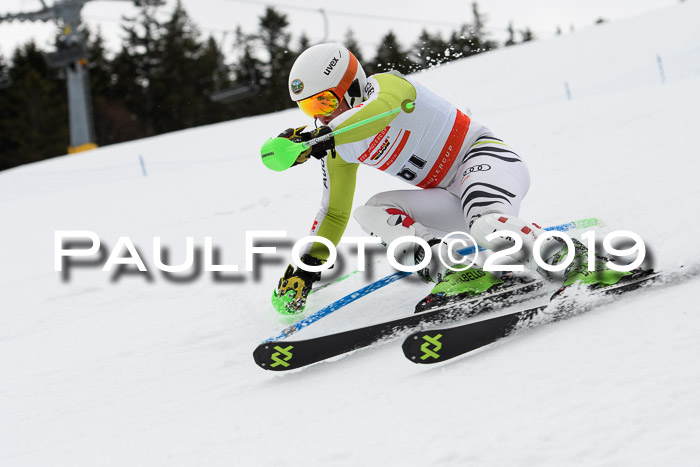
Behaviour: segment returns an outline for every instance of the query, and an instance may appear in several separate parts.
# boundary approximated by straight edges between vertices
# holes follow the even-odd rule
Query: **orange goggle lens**
[[[301,110],[307,115],[311,117],[327,116],[333,113],[338,108],[339,100],[331,91],[324,91],[297,102]]]

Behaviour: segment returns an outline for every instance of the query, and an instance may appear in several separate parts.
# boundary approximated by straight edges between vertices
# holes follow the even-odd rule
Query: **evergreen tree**
[[[443,40],[439,32],[432,36],[427,30],[423,29],[414,47],[415,53],[415,60],[416,64],[419,69],[424,69],[436,66],[448,61],[451,59],[448,50],[450,45]]]
[[[234,83],[238,85],[254,85],[260,88],[263,75],[263,63],[254,52],[255,46],[255,36],[244,34],[239,25],[236,31],[236,43],[235,47],[239,50],[239,59],[233,64]]]
[[[368,77],[372,73],[367,68],[370,64],[366,62],[362,53],[361,48],[355,37],[354,32],[350,29],[348,29],[345,36],[344,40],[344,44],[355,56],[362,65]]]
[[[535,39],[535,35],[534,34],[530,29],[529,27],[526,27],[526,29],[520,32],[522,37],[522,42],[526,42],[531,41]]]
[[[510,46],[516,44],[515,33],[512,21],[509,23],[508,30],[509,35],[504,45],[506,46]]]
[[[120,142],[137,136],[131,136],[123,130],[133,124],[129,114],[125,107],[122,97],[115,92],[112,82],[112,62],[108,59],[103,37],[99,30],[95,34],[85,27],[83,34],[88,54],[88,68],[90,75],[89,83],[91,92],[96,143],[101,146]]]
[[[253,90],[254,96],[237,100],[232,108],[232,117],[241,117],[261,114],[269,111],[260,104],[262,97],[262,91],[263,63],[254,52],[256,36],[244,34],[239,25],[236,30],[236,42],[235,47],[238,51],[238,60],[235,61],[232,67],[234,78],[234,85],[241,88],[247,87]]]
[[[393,32],[389,31],[381,40],[380,44],[375,57],[370,66],[378,73],[394,70],[404,73],[409,73],[414,70],[416,66],[409,57],[407,52],[403,50]]]
[[[103,145],[224,120],[260,114],[292,107],[287,88],[288,75],[295,58],[311,45],[305,33],[295,39],[289,32],[287,16],[269,7],[259,19],[258,30],[246,35],[239,26],[236,31],[236,60],[228,67],[214,38],[203,40],[179,1],[168,20],[161,22],[156,18],[157,6],[152,2],[142,3],[137,17],[124,20],[125,40],[113,60],[109,58],[102,36],[85,31],[88,54],[97,143]],[[31,44],[16,52],[9,64],[0,57],[0,151],[2,168],[65,153],[68,142],[68,116],[65,80],[62,70],[49,69],[36,45]],[[366,60],[352,30],[348,30],[344,42],[362,63],[368,75],[393,69],[406,73],[495,48],[497,43],[488,39],[485,18],[475,1],[471,6],[472,21],[453,32],[446,42],[439,33],[431,34],[424,28],[410,50],[405,50],[391,31],[384,36],[373,60]],[[228,105],[212,101],[211,95],[233,87],[240,87],[241,94]],[[506,46],[516,43],[516,34],[511,21]],[[519,30],[524,42],[535,38],[531,29]]]
[[[488,39],[489,34],[485,29],[485,27],[487,16],[481,13],[479,10],[476,0],[472,5],[472,11],[474,19],[474,34],[479,41],[479,52],[487,52],[498,47],[498,45],[495,41]]]
[[[479,40],[470,29],[469,25],[465,24],[460,27],[460,29],[453,32],[450,39],[450,56],[452,60],[467,57],[481,52],[481,45]]]
[[[226,108],[223,104],[212,102],[210,96],[221,87],[230,85],[229,71],[223,63],[223,57],[216,42],[212,39],[202,43],[199,38],[199,32],[178,0],[170,18],[164,23],[159,23],[155,17],[156,10],[148,5],[141,8],[142,15],[139,19],[129,19],[124,29],[127,34],[127,40],[113,62],[112,71],[113,90],[123,99],[125,108],[130,112],[133,124],[126,127],[132,130],[138,127],[145,136],[182,129],[213,122],[227,117]]]
[[[265,109],[269,111],[282,110],[293,106],[287,90],[288,73],[297,55],[288,49],[291,42],[291,36],[287,31],[288,23],[286,15],[279,13],[271,7],[267,7],[264,15],[260,17],[258,37],[269,59],[263,63],[263,101]]]
[[[205,112],[200,120],[200,124],[220,122],[231,117],[226,105],[211,100],[211,96],[214,92],[225,89],[229,89],[234,85],[231,76],[231,67],[226,65],[223,53],[214,38],[210,36],[204,45],[200,56],[197,62],[198,68],[200,71],[199,84],[204,100],[204,106]]]
[[[110,93],[111,85],[111,65],[107,57],[107,53],[102,35],[99,29],[95,34],[86,27],[82,32],[87,51],[88,59],[87,67],[90,75],[90,83],[93,97],[98,96],[105,96]]]
[[[69,143],[67,98],[65,80],[61,79],[57,70],[50,68],[34,42],[30,42],[14,52],[11,65],[7,72],[13,85],[0,90],[0,164],[0,170],[65,154]]]
[[[11,86],[11,81],[9,75],[9,66],[6,62],[4,57],[0,54],[0,89],[2,89]]]
[[[466,57],[491,50],[497,48],[497,42],[489,40],[485,28],[486,17],[480,13],[477,3],[475,1],[472,5],[473,25],[463,24],[459,30],[453,32],[450,42],[453,50],[452,59]]]
[[[300,37],[299,41],[298,54],[300,54],[312,45],[310,40],[306,34],[307,33],[303,31]]]
[[[11,93],[7,90],[11,85],[10,72],[10,68],[1,54],[0,57],[0,170],[9,168],[15,165],[12,160],[11,150],[15,149],[11,147],[12,141],[10,137],[12,118],[10,103],[11,101]]]
[[[198,31],[191,22],[180,1],[178,0],[173,14],[163,26],[162,34],[158,41],[160,53],[153,78],[149,84],[149,92],[152,96],[154,107],[153,119],[156,131],[159,133],[172,131],[199,125],[204,121],[205,101],[203,82],[209,79],[209,89],[213,88],[212,77],[218,65],[216,61],[208,64],[210,69],[204,70],[200,67],[200,58],[202,54],[202,47],[198,40]]]
[[[481,38],[484,36],[484,28],[485,18],[479,10],[477,2],[473,2],[472,5],[473,22],[473,26],[472,31],[475,36]]]
[[[112,62],[112,75],[113,91],[122,97],[125,107],[130,114],[131,124],[122,130],[126,134],[118,136],[122,140],[151,136],[156,134],[154,119],[155,112],[153,94],[149,89],[150,83],[158,77],[161,65],[161,45],[158,39],[161,31],[161,27],[156,18],[156,7],[145,4],[139,8],[140,14],[135,18],[124,18],[125,23],[122,27],[127,36],[121,50]]]

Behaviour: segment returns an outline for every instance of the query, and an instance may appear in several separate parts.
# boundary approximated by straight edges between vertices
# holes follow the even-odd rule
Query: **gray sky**
[[[257,0],[182,0],[186,10],[204,34],[211,34],[224,44],[224,51],[230,55],[233,35],[225,31],[233,31],[239,24],[245,31],[253,32],[266,4],[288,15],[295,48],[300,34],[304,30],[313,42],[324,40],[325,20],[319,9],[324,7],[328,21],[328,39],[342,41],[348,29],[352,28],[366,58],[372,57],[381,37],[389,30],[394,30],[404,47],[411,44],[424,27],[432,32],[442,31],[444,36],[464,22],[472,22],[471,0],[439,0],[430,2],[407,0],[356,0],[349,2],[310,0],[295,3],[290,0],[276,0],[270,3]],[[678,0],[482,0],[478,2],[481,12],[487,17],[486,26],[492,38],[501,42],[506,39],[508,23],[512,21],[517,31],[529,26],[540,39],[554,36],[558,26],[567,34],[572,26],[579,30],[590,26],[600,17],[613,21],[677,4]],[[120,19],[122,15],[134,15],[137,11],[129,2],[97,0],[87,4],[83,10],[83,20],[95,29],[99,27],[113,52],[118,48],[121,36]],[[44,48],[49,48],[57,27],[51,23],[0,23],[0,53],[7,58],[17,45],[33,38]],[[0,15],[11,12],[32,11],[41,8],[40,0],[0,0]],[[176,0],[169,0],[164,15],[171,10]],[[55,0],[45,0],[50,6]]]

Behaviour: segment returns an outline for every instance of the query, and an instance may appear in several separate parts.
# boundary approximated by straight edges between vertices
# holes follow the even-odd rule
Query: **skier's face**
[[[349,106],[346,102],[345,99],[341,99],[340,103],[335,111],[331,114],[327,116],[319,116],[318,119],[323,125],[328,125],[332,120],[351,108]]]

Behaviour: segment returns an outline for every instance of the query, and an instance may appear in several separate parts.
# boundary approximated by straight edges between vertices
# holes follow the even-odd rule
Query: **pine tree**
[[[261,84],[261,80],[263,76],[263,63],[254,52],[255,48],[255,36],[246,34],[238,26],[236,32],[236,42],[235,47],[239,52],[239,59],[233,64],[234,82],[238,85],[254,85],[258,88]]]
[[[497,42],[489,40],[485,29],[486,17],[479,10],[477,3],[475,1],[472,5],[473,24],[463,24],[458,31],[453,32],[450,42],[453,50],[452,59],[466,57],[491,50],[497,48]]]
[[[441,64],[450,60],[449,48],[449,44],[443,40],[439,32],[432,36],[427,30],[423,29],[414,47],[415,53],[415,61],[419,69],[427,69]]]
[[[311,42],[306,33],[306,32],[303,31],[299,39],[299,43],[298,52],[297,56],[311,46]]]
[[[481,50],[480,45],[481,45],[478,39],[470,29],[469,25],[465,24],[460,27],[460,29],[453,32],[450,39],[450,55],[451,59],[455,59],[464,58],[479,53]]]
[[[536,38],[534,34],[529,27],[526,27],[526,29],[520,32],[522,37],[522,42],[526,42],[534,40]]]
[[[124,18],[125,23],[122,27],[126,34],[126,38],[121,50],[112,62],[112,73],[113,91],[122,97],[125,107],[130,115],[131,124],[123,129],[124,134],[118,137],[123,140],[155,135],[156,131],[154,121],[155,110],[153,99],[153,93],[149,89],[150,83],[158,77],[162,61],[159,38],[161,27],[156,18],[156,7],[145,4],[139,8],[140,14],[135,18]]]
[[[178,0],[170,18],[162,24],[157,21],[154,8],[147,6],[142,7],[140,20],[130,19],[124,29],[127,34],[126,42],[113,62],[112,72],[113,90],[123,97],[124,106],[131,114],[132,124],[126,128],[140,127],[143,136],[178,130],[221,120],[227,117],[225,105],[211,101],[210,96],[218,89],[231,84],[228,68],[223,63],[223,57],[216,42],[211,38],[202,44],[199,38],[199,32]]]
[[[2,89],[11,86],[11,81],[9,75],[9,66],[6,61],[4,57],[0,53],[0,89]]]
[[[267,7],[264,15],[260,17],[258,37],[269,59],[263,63],[263,103],[267,111],[281,110],[292,107],[293,103],[289,98],[287,88],[288,74],[296,56],[289,48],[291,41],[291,36],[287,31],[288,23],[286,15],[279,13],[271,7]]]
[[[99,29],[95,34],[86,27],[83,32],[84,39],[88,53],[88,67],[90,75],[90,90],[92,98],[93,116],[96,140],[98,147],[119,142],[130,139],[124,131],[132,123],[121,96],[115,92],[112,83],[112,62],[108,59],[103,37]]]
[[[232,64],[232,70],[234,77],[234,84],[240,88],[247,88],[254,92],[253,96],[237,100],[231,109],[232,117],[237,118],[265,113],[269,110],[261,106],[262,94],[263,62],[259,59],[255,53],[255,46],[256,36],[243,33],[239,25],[236,30],[236,39],[235,48],[238,52],[238,59]]]
[[[18,165],[11,159],[15,156],[11,153],[15,149],[11,146],[13,142],[10,134],[12,121],[11,102],[11,93],[7,89],[11,86],[10,67],[1,54],[0,56],[0,170],[6,169]]]
[[[375,57],[371,64],[372,68],[378,73],[394,70],[404,73],[409,73],[414,70],[416,66],[409,57],[407,52],[402,48],[393,32],[389,31],[381,40],[380,44]]]
[[[472,11],[474,19],[474,33],[479,41],[480,52],[487,52],[498,47],[498,43],[487,38],[489,35],[485,28],[485,25],[487,20],[487,16],[481,13],[479,10],[476,0],[472,5]]]
[[[202,51],[202,47],[198,40],[198,31],[178,0],[171,17],[163,26],[162,34],[158,41],[160,50],[159,63],[148,90],[153,99],[155,113],[153,117],[156,131],[160,133],[196,126],[202,123],[205,110],[205,98],[201,80],[211,78],[218,63],[210,63],[211,68],[203,72],[198,66]],[[210,90],[214,85],[210,81]]]
[[[14,51],[8,74],[13,85],[0,90],[1,109],[0,114],[0,139],[1,145],[0,170],[65,154],[69,143],[67,97],[65,80],[60,78],[58,70],[50,68],[34,42],[30,42]]]
[[[198,85],[201,90],[202,96],[205,97],[204,102],[205,113],[200,118],[201,124],[206,123],[213,123],[229,119],[230,115],[226,105],[211,100],[212,94],[219,90],[230,89],[233,85],[231,67],[225,64],[225,59],[219,46],[213,37],[209,37],[204,45],[200,56],[197,61],[197,67],[200,71],[200,75]]]
[[[367,67],[370,63],[365,64],[365,60],[360,46],[356,39],[354,32],[350,29],[348,29],[345,36],[343,43],[353,54],[363,66],[363,68],[368,76],[371,74]]]
[[[108,94],[110,89],[111,75],[110,69],[111,65],[108,59],[103,37],[100,30],[93,32],[85,25],[82,32],[83,40],[86,46],[88,61],[87,67],[89,71],[91,88],[93,96]]]
[[[473,34],[477,37],[482,38],[484,34],[484,28],[485,18],[479,10],[477,2],[472,2],[472,12],[474,20],[473,25]]]
[[[513,28],[513,24],[512,20],[509,24],[508,29],[509,36],[504,45],[506,46],[510,46],[516,44],[515,33],[514,26]]]

